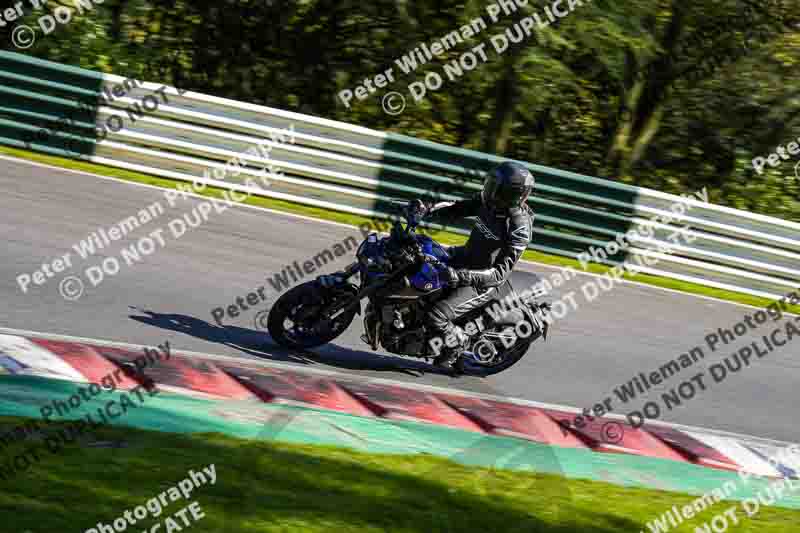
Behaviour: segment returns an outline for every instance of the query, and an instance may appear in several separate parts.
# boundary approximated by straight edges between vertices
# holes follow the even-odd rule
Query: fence
[[[0,143],[188,182],[194,181],[329,209],[370,216],[385,216],[390,202],[430,194],[433,189],[443,199],[459,199],[480,189],[481,173],[503,159],[496,156],[310,116],[137,81],[28,57],[22,54],[0,51]],[[642,224],[652,227],[653,237],[637,237],[630,248],[601,262],[611,265],[627,260],[641,260],[643,272],[764,297],[781,296],[800,284],[800,224],[698,201],[690,201],[691,209],[679,217],[668,209],[682,198],[669,194],[528,163],[537,180],[537,192],[530,202],[536,216],[532,249],[574,258],[591,246],[600,247],[620,233]],[[285,176],[274,178],[269,189],[252,189],[243,183],[246,177],[256,177],[266,163],[282,170]],[[239,156],[246,165],[240,175],[220,181],[203,175],[210,169],[223,168],[230,158]],[[293,145],[263,140],[292,124],[296,132]],[[272,147],[269,160],[242,152],[262,141]],[[684,226],[690,238],[675,247],[668,237]],[[674,219],[671,223],[653,223],[651,217],[668,215]],[[665,243],[674,249],[670,255],[657,251]],[[94,102],[90,107],[80,103],[88,99]],[[454,230],[466,234],[464,226]]]

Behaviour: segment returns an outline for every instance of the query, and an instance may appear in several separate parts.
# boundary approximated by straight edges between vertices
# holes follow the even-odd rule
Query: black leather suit
[[[447,223],[466,217],[477,218],[468,240],[464,246],[449,248],[453,259],[450,264],[454,269],[467,269],[470,285],[453,290],[447,297],[437,302],[428,315],[428,325],[444,339],[453,331],[453,321],[474,309],[483,305],[495,295],[491,288],[499,287],[501,294],[511,289],[507,279],[532,239],[533,215],[527,205],[500,213],[495,213],[484,205],[479,192],[471,198],[442,206],[436,205],[426,218],[431,221]]]

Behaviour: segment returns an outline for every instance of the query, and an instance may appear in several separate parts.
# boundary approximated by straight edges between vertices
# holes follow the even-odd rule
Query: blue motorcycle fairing
[[[428,292],[442,288],[446,283],[441,279],[440,271],[444,269],[451,257],[445,248],[428,236],[422,235],[414,235],[420,245],[423,253],[446,265],[438,268],[426,262],[420,270],[409,278],[410,284],[419,291]],[[360,244],[357,254],[360,260],[360,267],[361,273],[368,281],[384,275],[379,269],[370,268],[371,266],[379,264],[385,253],[385,247],[389,237],[378,239],[377,234],[372,233]]]
[[[436,290],[447,284],[441,280],[440,271],[446,267],[438,268],[426,262],[418,272],[409,278],[411,285],[418,290],[427,292]],[[430,237],[423,235],[414,235],[421,247],[424,254],[434,258],[442,263],[446,266],[451,257],[444,248]]]
[[[433,256],[438,260],[445,263],[450,260],[450,256],[445,248],[428,236],[422,235],[414,235],[422,247],[423,253]]]

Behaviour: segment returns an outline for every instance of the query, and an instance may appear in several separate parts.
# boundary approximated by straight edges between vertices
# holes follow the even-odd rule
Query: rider
[[[452,259],[447,270],[446,280],[457,287],[445,298],[437,302],[428,314],[428,323],[436,336],[443,340],[441,352],[434,360],[435,364],[451,374],[462,372],[461,357],[466,347],[468,336],[453,321],[488,302],[494,295],[490,288],[511,289],[507,279],[532,239],[533,215],[526,202],[535,184],[535,179],[527,168],[517,162],[502,162],[487,174],[482,191],[470,198],[453,203],[439,203],[430,208],[420,201],[415,205],[422,216],[444,222],[450,222],[462,217],[478,217],[466,245],[449,249]],[[457,341],[445,342],[449,338]]]

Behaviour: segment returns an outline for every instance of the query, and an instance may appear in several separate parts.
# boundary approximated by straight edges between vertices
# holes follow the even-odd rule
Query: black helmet
[[[484,205],[494,210],[507,210],[520,207],[524,205],[535,184],[535,179],[527,168],[518,163],[508,161],[502,163],[490,171],[486,177],[481,195]]]

